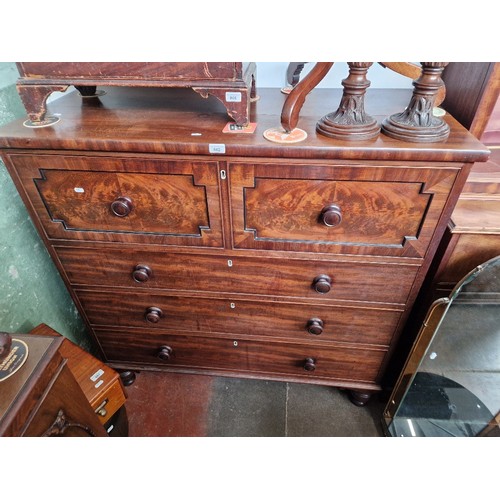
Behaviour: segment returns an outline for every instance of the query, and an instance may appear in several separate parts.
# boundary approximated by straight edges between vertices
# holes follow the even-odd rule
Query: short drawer
[[[234,248],[291,251],[315,251],[331,253],[417,257],[424,257],[458,171],[447,168],[436,169],[358,165],[285,165],[250,163],[235,163],[230,165],[229,172]]]
[[[217,162],[198,162],[120,157],[95,157],[51,155],[35,156],[14,154],[9,157],[22,181],[32,205],[48,237],[55,239],[70,239],[98,241],[136,242],[195,246],[223,247]]]
[[[143,251],[120,248],[99,250],[82,247],[56,247],[58,256],[72,285],[76,286],[87,285],[122,287],[132,287],[142,290],[164,289],[174,291],[206,291],[233,294],[253,294],[326,300],[340,300],[405,304],[418,268],[416,265],[370,263],[338,261],[317,261],[250,258],[233,255],[219,256]]]
[[[91,324],[96,327],[107,326],[175,332],[187,332],[197,334],[226,335],[238,335],[248,337],[279,338],[302,342],[315,342],[320,341],[389,345],[400,318],[402,311],[385,308],[367,308],[271,301],[260,301],[231,299],[140,294],[127,291],[103,292],[79,290],[77,295]]]
[[[131,362],[158,367],[185,369],[216,370],[225,370],[238,374],[262,374],[301,377],[305,379],[317,378],[374,383],[385,355],[385,350],[335,347],[322,348],[293,344],[285,344],[269,342],[263,343],[240,338],[224,339],[158,334],[143,335],[135,333],[121,332],[97,331],[98,338],[110,363],[124,363]]]
[[[126,399],[120,380],[117,379],[97,398],[91,402],[93,408],[102,424],[104,424],[126,403]]]

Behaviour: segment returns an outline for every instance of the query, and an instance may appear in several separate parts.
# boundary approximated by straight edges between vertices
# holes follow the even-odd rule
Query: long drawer
[[[114,327],[144,329],[151,331],[158,330],[166,332],[187,332],[200,335],[234,335],[285,339],[297,342],[340,342],[385,345],[389,345],[401,315],[401,311],[387,308],[367,308],[283,302],[278,301],[270,302],[261,301],[133,293],[121,290],[105,292],[78,290],[77,295],[85,310],[89,322],[95,327],[110,326]]]
[[[318,348],[296,344],[284,344],[252,341],[238,337],[227,339],[161,334],[146,334],[100,330],[96,332],[109,363],[134,362],[149,366],[234,371],[240,373],[285,375],[305,378],[324,378],[375,383],[385,353],[384,349],[362,349],[338,347]]]
[[[285,296],[312,299],[361,301],[402,304],[406,301],[418,267],[414,265],[365,263],[341,261],[320,261],[250,258],[234,255],[226,256],[172,253],[165,251],[145,251],[126,249],[97,249],[81,247],[56,247],[57,253],[71,284],[75,286],[98,286],[131,287],[141,290],[164,289],[174,291],[205,291],[238,294],[254,294],[274,296]]]

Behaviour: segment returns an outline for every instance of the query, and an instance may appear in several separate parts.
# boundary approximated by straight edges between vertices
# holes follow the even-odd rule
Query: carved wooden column
[[[349,68],[349,74],[347,78],[342,81],[344,89],[342,98],[338,109],[334,112],[326,115],[317,123],[316,129],[318,133],[333,138],[345,140],[364,140],[371,139],[377,136],[380,131],[380,127],[375,119],[366,113],[364,107],[364,101],[367,88],[370,86],[370,82],[366,77],[367,71],[373,62],[348,62]]]
[[[392,115],[383,122],[382,131],[387,135],[394,138],[412,142],[440,142],[446,140],[450,131],[449,127],[441,118],[434,116],[433,111],[438,90],[444,85],[441,75],[448,62],[421,62],[422,68],[420,77],[413,82],[414,90],[409,104],[403,112]]]

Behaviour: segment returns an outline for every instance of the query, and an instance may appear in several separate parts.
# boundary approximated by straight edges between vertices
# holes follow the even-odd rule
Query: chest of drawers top
[[[308,136],[303,142],[285,145],[268,142],[262,133],[269,128],[279,126],[282,107],[286,97],[278,88],[258,89],[258,100],[252,104],[250,120],[257,125],[254,133],[222,133],[228,121],[226,110],[222,103],[215,98],[201,99],[191,89],[145,88],[106,88],[105,94],[99,97],[82,99],[76,91],[48,103],[48,115],[58,115],[61,121],[49,127],[29,128],[23,125],[25,117],[0,128],[0,149],[80,150],[88,152],[159,153],[189,155],[232,156],[310,159],[464,162],[485,161],[489,154],[488,150],[449,115],[443,117],[451,128],[450,137],[443,143],[412,143],[390,138],[381,133],[376,139],[365,141],[342,141],[321,136],[315,132],[317,121],[335,108],[341,97],[341,89],[315,89],[309,94],[301,111],[298,127],[306,131]],[[366,111],[380,121],[391,114],[402,110],[407,105],[410,94],[406,89],[369,89],[366,101]]]

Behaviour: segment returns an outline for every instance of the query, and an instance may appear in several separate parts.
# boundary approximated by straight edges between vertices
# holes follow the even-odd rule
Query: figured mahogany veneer
[[[18,155],[14,160],[19,167],[22,177],[44,225],[45,230],[50,238],[79,239],[102,241],[128,241],[132,238],[138,242],[188,244],[207,246],[222,246],[222,237],[217,162],[188,162],[115,158],[81,157],[41,155]]]
[[[430,169],[416,166],[411,169],[400,167],[366,169],[360,165],[347,166],[326,164],[290,165],[285,171],[275,164],[230,164],[231,185],[230,190],[235,248],[276,250],[313,251],[340,253],[423,257],[430,241],[438,218],[444,206],[457,173],[454,169]]]
[[[71,94],[51,103],[48,110],[62,114],[60,122],[49,128],[26,129],[20,120],[0,130],[0,145],[5,163],[41,235],[103,355],[114,368],[126,370],[163,370],[327,384],[356,391],[356,402],[366,402],[369,393],[381,389],[382,377],[404,331],[404,325],[473,161],[486,161],[489,152],[449,116],[443,117],[450,128],[450,138],[440,144],[405,142],[381,134],[368,143],[336,140],[316,133],[316,124],[338,91],[314,89],[302,107],[299,126],[309,134],[307,140],[295,145],[278,145],[265,140],[262,132],[278,124],[285,97],[278,89],[263,89],[251,112],[257,127],[253,134],[223,134],[227,118],[217,103],[187,97],[181,89],[139,89],[109,88],[105,95],[82,104],[79,97]],[[370,115],[380,123],[384,117],[399,111],[409,99],[408,91],[372,91]]]

